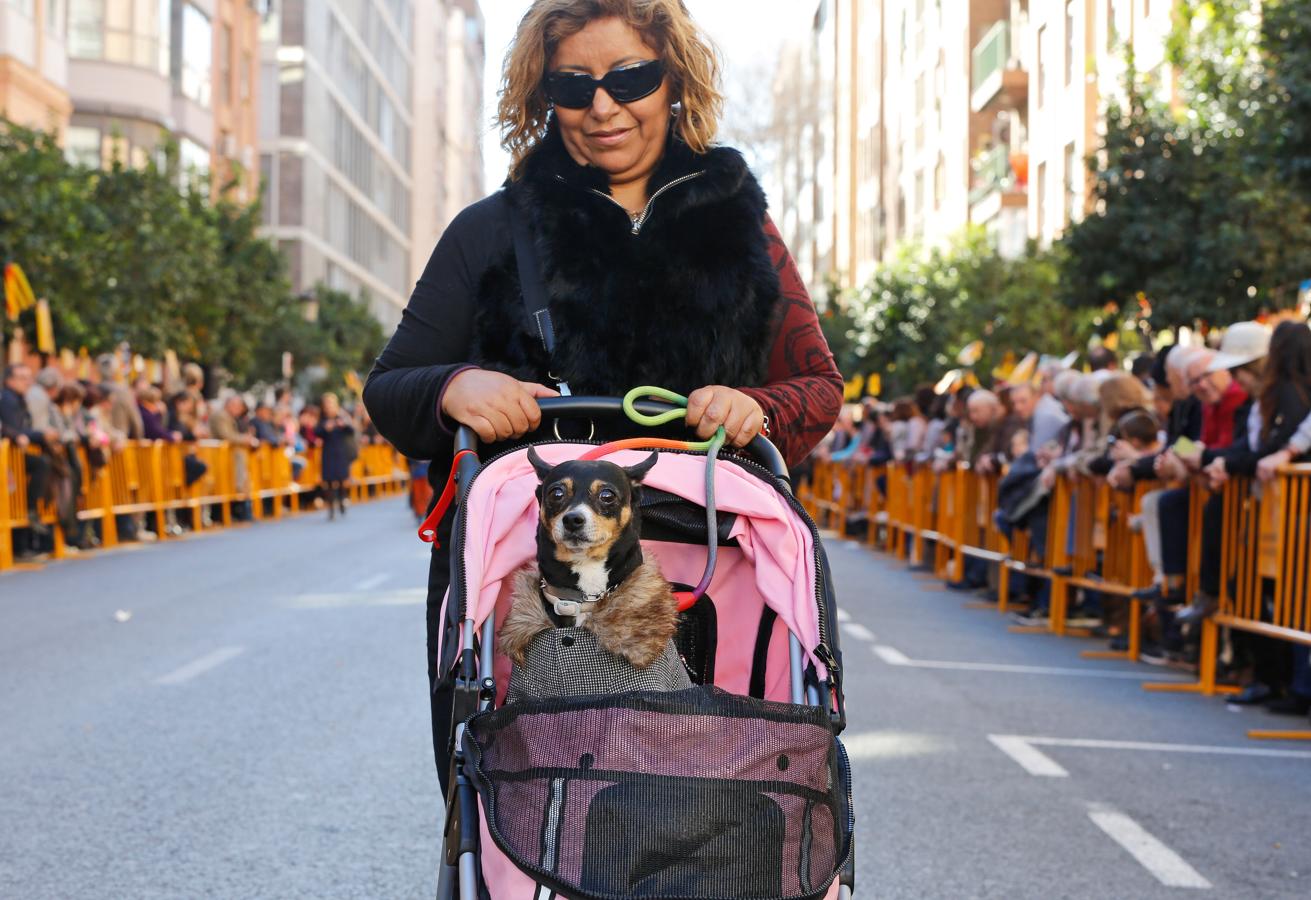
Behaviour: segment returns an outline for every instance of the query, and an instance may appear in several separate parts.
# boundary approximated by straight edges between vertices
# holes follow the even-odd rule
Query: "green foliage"
[[[843,310],[835,316],[845,332],[835,354],[845,376],[879,374],[885,397],[907,393],[920,384],[936,382],[943,372],[957,366],[956,355],[969,343],[982,339],[985,353],[974,369],[986,377],[1008,352],[1064,353],[1073,346],[1083,346],[1093,333],[1093,314],[1072,315],[1056,298],[1059,267],[1054,254],[1031,251],[1016,260],[1002,257],[981,229],[973,229],[944,248],[903,247],[893,261],[881,267],[869,284],[838,299]],[[820,321],[829,319],[827,309]]]
[[[1301,1],[1267,0],[1260,16],[1246,0],[1181,0],[1168,50],[1177,74],[1178,104],[1165,105],[1157,82],[1130,70],[1125,105],[1114,104],[1107,110],[1107,131],[1094,173],[1095,213],[1071,228],[1066,237],[1061,296],[1074,307],[1116,307],[1136,314],[1140,294],[1150,303],[1150,322],[1156,328],[1202,323],[1223,324],[1293,305],[1298,283],[1311,275],[1311,128],[1311,9]]]
[[[282,352],[292,352],[298,371],[303,372],[312,367],[321,367],[324,376],[316,380],[303,380],[302,387],[309,393],[327,389],[341,390],[347,372],[355,371],[362,379],[372,366],[375,356],[386,339],[381,326],[370,310],[367,296],[353,297],[347,293],[320,285],[311,293],[318,313],[312,322],[305,319],[300,301],[295,301],[297,308],[295,315],[281,317],[265,332],[257,350],[258,365],[261,371],[276,371],[280,369]]]
[[[319,363],[327,367],[336,386],[345,370],[366,371],[384,337],[365,300],[320,289],[318,322],[306,323],[301,302],[292,297],[283,259],[274,244],[258,236],[260,206],[209,200],[209,184],[193,178],[184,190],[175,148],[167,145],[161,157],[138,169],[115,162],[105,171],[69,164],[52,135],[0,121],[0,262],[20,262],[38,295],[49,299],[58,343],[102,353],[126,341],[134,351],[156,359],[171,348],[181,356],[223,367],[242,383],[279,379],[282,351],[292,351],[299,365]]]

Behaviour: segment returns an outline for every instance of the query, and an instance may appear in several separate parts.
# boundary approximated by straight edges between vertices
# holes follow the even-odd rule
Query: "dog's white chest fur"
[[[571,568],[578,580],[578,590],[587,595],[592,596],[599,595],[607,589],[609,581],[609,572],[603,561],[588,560],[571,564]],[[594,604],[581,604],[575,625],[582,626],[590,615]]]

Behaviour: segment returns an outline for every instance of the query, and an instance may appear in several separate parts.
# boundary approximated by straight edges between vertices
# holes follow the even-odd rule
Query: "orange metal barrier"
[[[319,448],[312,448],[298,459],[304,464],[298,478],[293,478],[293,460],[285,449],[266,446],[251,449],[214,441],[181,444],[136,441],[110,454],[105,465],[93,469],[84,449],[77,450],[83,480],[77,503],[78,520],[99,522],[101,547],[109,548],[118,545],[117,516],[141,516],[155,534],[166,538],[170,516],[180,510],[190,510],[193,531],[232,524],[232,505],[249,500],[253,519],[276,518],[302,510],[301,496],[318,488],[321,468]],[[35,450],[21,450],[6,440],[0,442],[0,566],[0,571],[14,567],[13,532],[28,527],[28,498],[24,456]],[[407,461],[389,445],[363,445],[352,467],[352,500],[357,501],[403,493],[410,479]],[[186,459],[190,454],[204,464],[207,471],[191,485],[186,484]],[[57,525],[55,509],[43,500],[37,506],[42,524]],[[54,528],[54,559],[68,555],[65,536],[59,527]],[[214,522],[208,518],[209,510],[218,512]]]
[[[1132,593],[1151,584],[1152,577],[1141,536],[1135,533],[1130,522],[1140,512],[1144,495],[1161,485],[1138,484],[1132,492],[1114,490],[1102,479],[1076,475],[1060,477],[1049,495],[1046,546],[1042,559],[1032,551],[1032,535],[1020,529],[1008,543],[993,523],[998,477],[980,475],[963,466],[938,474],[893,463],[887,467],[886,517],[890,552],[915,561],[925,540],[936,541],[935,572],[944,579],[960,579],[967,555],[998,564],[998,608],[1004,611],[1009,603],[1011,574],[1018,572],[1051,580],[1050,622],[1043,630],[1065,635],[1079,632],[1067,625],[1071,588],[1082,588],[1122,600],[1128,648],[1125,652],[1091,651],[1088,657],[1136,659],[1141,648],[1143,609]],[[1218,613],[1202,625],[1198,682],[1144,685],[1150,689],[1212,694],[1233,692],[1233,687],[1216,683],[1220,628],[1232,628],[1298,644],[1311,645],[1311,464],[1284,468],[1277,481],[1261,490],[1248,479],[1231,479],[1225,487],[1221,593]],[[1190,598],[1197,592],[1201,563],[1203,509],[1211,493],[1197,481],[1190,484],[1189,553],[1185,590]],[[1252,736],[1283,738],[1308,736],[1303,732],[1263,732]]]

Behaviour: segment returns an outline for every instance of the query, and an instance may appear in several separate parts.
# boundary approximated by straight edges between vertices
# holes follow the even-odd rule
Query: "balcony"
[[[1017,107],[1022,107],[1027,101],[1028,75],[1018,64],[1011,52],[1011,30],[1009,21],[1003,19],[994,24],[972,50],[972,84],[971,107],[974,112],[980,112],[1000,98]]]
[[[974,223],[984,223],[993,219],[1006,209],[1027,207],[1028,153],[1012,152],[1008,145],[1003,144],[979,154],[972,163],[974,173],[973,186],[969,194],[970,221]]]

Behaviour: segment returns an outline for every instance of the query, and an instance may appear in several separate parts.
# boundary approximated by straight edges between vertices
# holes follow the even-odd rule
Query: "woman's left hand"
[[[725,427],[727,444],[734,447],[745,447],[762,431],[764,424],[764,412],[758,402],[743,392],[722,385],[712,385],[695,390],[690,396],[685,421],[702,440],[709,440],[720,426]]]

